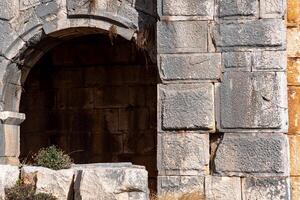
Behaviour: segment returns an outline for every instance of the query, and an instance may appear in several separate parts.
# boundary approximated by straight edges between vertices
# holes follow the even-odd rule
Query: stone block
[[[287,99],[286,76],[284,72],[225,72],[220,88],[220,129],[231,129],[231,131],[239,131],[243,129],[273,129],[273,132],[276,128],[281,131],[287,131]]]
[[[246,178],[242,179],[242,187],[243,199],[250,200],[271,200],[269,199],[276,200],[289,200],[291,199],[290,194],[290,187],[289,178],[282,177],[274,177],[258,178],[254,177],[252,178]]]
[[[174,194],[180,194],[196,191],[204,192],[204,176],[158,176],[158,194],[161,195],[169,193]]]
[[[204,21],[173,21],[165,22],[167,21],[162,21],[157,23],[157,31],[158,53],[184,53],[184,52],[188,53],[207,52],[208,23]]]
[[[288,12],[287,13],[287,17],[288,25],[294,25],[299,24],[300,20],[300,2],[297,0],[288,0],[287,3],[288,9],[287,7]]]
[[[290,134],[289,138],[290,152],[290,172],[291,176],[300,176],[300,135],[295,135],[291,136]]]
[[[289,172],[289,161],[288,154],[289,148],[287,136],[285,134],[277,133],[225,133],[217,149],[214,161],[215,167],[215,173],[218,174],[228,176],[276,176],[286,176]]]
[[[0,199],[5,199],[5,188],[10,188],[14,186],[17,182],[19,179],[19,170],[18,166],[2,165],[0,165]]]
[[[300,57],[300,28],[298,27],[294,27],[296,28],[288,28],[287,31],[287,51],[288,57]]]
[[[77,200],[93,199],[98,198],[108,200],[149,200],[148,181],[148,174],[144,167],[141,167],[128,164],[91,164],[89,165],[83,165],[75,166],[76,171],[74,189],[75,194],[74,199]]]
[[[222,17],[235,17],[233,16],[240,17],[249,17],[257,16],[259,11],[258,4],[260,3],[256,0],[244,0],[246,1],[233,0],[227,1],[229,0],[220,0],[219,3],[219,16]]]
[[[253,71],[285,71],[287,67],[287,56],[285,51],[255,51],[257,52],[253,52]]]
[[[260,0],[260,17],[263,18],[281,18],[284,16],[286,7],[286,1],[284,0]]]
[[[160,73],[162,80],[168,81],[177,80],[218,80],[221,76],[221,53],[203,53],[201,54],[164,54],[160,55]]]
[[[300,59],[298,58],[288,58],[287,71],[287,73],[288,85],[299,86],[300,86]]]
[[[222,57],[224,65],[225,70],[229,70],[244,71],[251,71],[252,63],[252,53],[250,52],[224,52],[222,55]]]
[[[18,157],[20,153],[20,127],[17,125],[1,124],[0,127],[1,132],[0,137],[0,157]]]
[[[158,135],[158,169],[160,175],[203,175],[208,174],[209,168],[209,138],[208,134],[202,134],[194,132],[189,132],[169,133],[165,132]]]
[[[8,20],[10,20],[14,17],[18,15],[19,6],[19,2],[16,0],[1,0],[0,5],[0,20],[2,19],[10,21]]]
[[[26,10],[35,6],[39,5],[41,2],[40,0],[20,0],[20,10]]]
[[[210,176],[206,176],[205,179],[205,195],[206,199],[211,200],[242,200],[241,193],[241,179],[238,177],[224,177]]]
[[[197,84],[181,84],[159,85],[158,97],[159,99],[159,116],[161,116],[158,123],[158,130],[214,130],[214,126],[215,122],[214,117],[214,91],[213,84],[209,83],[201,83]]]
[[[12,44],[17,38],[18,37],[16,33],[12,28],[10,24],[6,21],[1,21],[0,19],[0,55],[5,55],[7,53],[8,49]],[[15,49],[15,51],[19,50],[17,49]]]
[[[299,198],[300,196],[300,177],[290,177],[291,183],[291,199],[294,200]]]
[[[288,103],[289,107],[288,111],[289,115],[289,131],[288,129],[289,134],[300,134],[300,118],[299,114],[300,104],[300,87],[294,86],[289,86],[288,89]]]
[[[162,9],[163,13],[161,14],[168,16],[203,16],[208,18],[211,19],[213,18],[214,8],[214,1],[212,0],[164,0],[162,4]]]
[[[48,168],[40,167],[27,166],[23,166],[21,170],[21,177],[25,184],[34,184],[36,188],[36,193],[44,193],[51,194],[59,200],[63,200],[70,199],[72,198],[73,192],[72,188],[74,176],[74,169],[52,170]]]
[[[228,20],[221,22],[216,26],[215,31],[215,37],[216,45],[219,50],[230,51],[249,51],[249,49],[262,49],[260,48],[269,49],[284,49],[285,43],[285,21],[281,19],[262,19],[258,20]]]

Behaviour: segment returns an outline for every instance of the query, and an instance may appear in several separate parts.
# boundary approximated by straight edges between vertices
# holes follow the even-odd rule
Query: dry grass
[[[193,192],[181,194],[172,194],[170,193],[162,195],[157,197],[158,196],[152,196],[151,195],[150,200],[205,200],[205,198],[202,192],[196,191]]]

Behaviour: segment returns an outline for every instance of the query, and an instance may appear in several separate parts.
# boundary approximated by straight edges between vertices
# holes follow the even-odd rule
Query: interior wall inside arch
[[[24,90],[21,99],[20,111],[26,114],[26,119],[21,126],[21,159],[36,153],[40,148],[55,144],[70,154],[76,163],[113,162],[133,162],[134,164],[145,165],[151,177],[155,183],[156,171],[156,107],[157,97],[156,92],[157,76],[157,67],[146,58],[144,53],[138,50],[133,43],[120,38],[111,41],[108,36],[97,34],[78,38],[67,41],[54,48],[43,57],[30,72],[24,86]]]

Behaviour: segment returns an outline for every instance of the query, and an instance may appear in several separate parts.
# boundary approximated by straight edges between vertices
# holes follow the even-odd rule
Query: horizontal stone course
[[[229,0],[220,0],[219,3],[219,16],[222,17],[231,17],[235,16],[236,17],[240,17],[257,16],[259,11],[259,7],[258,9],[259,4],[258,0],[244,0],[246,1],[233,0],[227,1]]]
[[[209,138],[208,134],[202,134],[195,132],[173,133],[169,133],[165,132],[163,133],[159,133],[158,138],[158,169],[160,175],[203,175],[208,174],[209,170]]]
[[[208,25],[206,21],[162,21],[157,23],[157,42],[158,46],[157,47],[158,53],[188,53],[207,52]]]
[[[260,17],[263,18],[282,18],[285,12],[286,6],[286,0],[260,0]]]
[[[215,127],[214,114],[214,91],[213,84],[209,83],[200,83],[198,84],[176,84],[164,85],[160,84],[158,90],[158,96],[159,100],[158,104],[159,108],[159,115],[162,118],[159,118],[158,127],[159,130],[209,130],[213,131]]]
[[[160,59],[159,64],[161,78],[166,81],[185,80],[218,80],[221,76],[221,54],[217,53],[204,53],[200,54],[164,54],[160,55]]]
[[[288,150],[288,140],[286,135],[281,133],[225,133],[223,138],[218,146],[214,160],[215,172],[216,174],[224,176],[287,176],[289,172],[289,159],[287,155],[289,155]]]
[[[287,104],[286,81],[286,77],[284,72],[224,72],[223,81],[219,89],[220,91],[220,129],[229,129],[239,131],[243,129],[269,129],[287,131]]]

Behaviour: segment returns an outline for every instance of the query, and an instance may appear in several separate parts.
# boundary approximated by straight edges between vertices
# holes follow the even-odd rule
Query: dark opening
[[[146,59],[145,54],[137,49],[134,43],[118,38],[112,43],[108,36],[99,34],[81,37],[67,41],[56,47],[46,54],[31,71],[25,83],[21,100],[20,111],[26,114],[26,119],[21,126],[21,160],[29,157],[41,148],[54,144],[66,151],[73,158],[75,163],[114,162],[131,162],[135,164],[146,166],[149,173],[151,187],[155,189],[156,169],[156,108],[157,96],[156,92],[157,76],[157,67],[150,63],[150,59]]]

